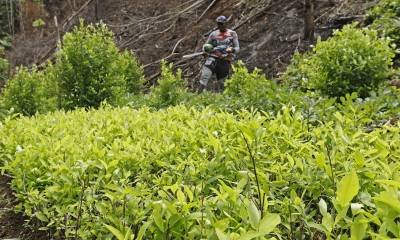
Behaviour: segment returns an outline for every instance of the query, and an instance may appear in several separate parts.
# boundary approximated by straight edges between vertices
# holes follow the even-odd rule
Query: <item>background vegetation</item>
[[[150,93],[142,94],[143,70],[131,53],[117,51],[112,34],[104,25],[80,25],[65,36],[54,64],[49,63],[40,70],[21,68],[8,82],[1,96],[1,106],[5,115],[0,127],[0,169],[13,176],[12,186],[20,202],[19,210],[42,223],[42,228],[56,236],[79,239],[219,239],[314,239],[322,236],[327,239],[387,239],[400,238],[400,197],[400,140],[399,136],[400,100],[399,90],[386,84],[388,76],[398,71],[391,66],[396,52],[386,32],[376,27],[382,18],[380,11],[397,13],[391,4],[383,2],[370,12],[371,20],[369,28],[362,29],[354,25],[346,26],[327,41],[319,41],[311,52],[295,56],[291,65],[280,79],[269,80],[257,69],[251,72],[240,62],[234,66],[234,74],[226,81],[224,93],[192,93],[185,86],[181,71],[174,72],[172,65],[162,61],[162,74],[157,86],[150,88]]]

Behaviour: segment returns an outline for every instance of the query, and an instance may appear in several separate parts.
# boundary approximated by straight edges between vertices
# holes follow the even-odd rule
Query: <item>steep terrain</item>
[[[191,80],[192,85],[201,65],[201,58],[183,60],[182,55],[198,51],[206,39],[207,35],[214,26],[214,19],[219,15],[226,15],[230,17],[230,27],[236,30],[240,38],[242,49],[238,57],[250,68],[258,67],[271,77],[284,70],[296,50],[303,51],[309,48],[311,42],[302,40],[304,24],[303,17],[304,8],[302,0],[254,0],[250,1],[236,0],[166,0],[162,1],[146,0],[103,0],[96,6],[96,0],[82,1],[75,1],[75,7],[69,1],[47,0],[44,8],[36,9],[28,0],[26,4],[27,14],[25,32],[19,34],[15,40],[12,49],[8,54],[13,65],[21,65],[40,64],[53,57],[56,50],[56,44],[58,36],[71,29],[82,18],[89,22],[104,21],[115,33],[116,41],[120,47],[130,49],[136,53],[144,66],[146,75],[149,80],[155,80],[160,73],[159,66],[160,59],[166,59],[175,63],[177,67],[183,68],[185,77]],[[354,20],[361,20],[363,11],[374,4],[370,1],[336,1],[316,1],[315,17],[316,29],[316,35],[325,38],[331,34],[332,30]],[[44,18],[46,23],[45,29],[36,29],[31,27],[33,20],[40,17]],[[55,27],[53,16],[57,16],[59,28]]]

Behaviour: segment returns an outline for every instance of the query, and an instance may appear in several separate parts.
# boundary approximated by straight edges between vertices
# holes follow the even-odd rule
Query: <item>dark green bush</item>
[[[0,85],[4,83],[8,78],[8,70],[9,66],[8,61],[4,58],[3,54],[3,50],[0,45]]]
[[[389,40],[381,38],[379,38],[376,31],[365,29],[357,29],[352,25],[347,25],[340,31],[335,32],[334,36],[326,41],[319,40],[312,54],[305,55],[303,59],[295,59],[284,78],[290,82],[301,81],[297,85],[304,86],[310,89],[315,89],[328,96],[333,97],[338,97],[343,96],[348,93],[358,92],[361,97],[367,97],[370,91],[378,88],[379,84],[383,82],[387,76],[394,56],[394,51],[389,45]]]
[[[136,57],[133,53],[128,51],[125,51],[119,55],[119,60],[114,64],[117,64],[117,69],[119,69],[120,74],[121,74],[125,77],[127,93],[131,95],[140,93],[141,88],[144,82],[144,75],[143,70],[138,61]]]
[[[392,17],[396,16],[400,16],[400,0],[380,0],[377,5],[372,8],[367,14],[367,21],[371,22],[375,20],[384,16],[392,16]]]
[[[169,106],[173,106],[177,104],[182,100],[182,96],[186,93],[185,85],[181,75],[181,69],[174,75],[172,62],[169,64],[163,61],[161,65],[162,70],[162,74],[161,78],[158,82],[158,86],[151,87],[151,95],[152,101],[151,105],[155,107],[160,108]]]
[[[393,43],[397,46],[397,49],[399,49],[400,43],[400,0],[381,0],[378,4],[367,13],[367,23],[369,23],[371,29],[377,30],[380,35],[384,37],[389,37]],[[398,63],[399,56],[396,57]]]
[[[65,35],[61,51],[58,53],[56,66],[57,72],[57,77],[60,89],[61,106],[66,109],[73,109],[77,107],[99,107],[104,100],[113,105],[121,104],[129,93],[138,93],[143,76],[143,71],[132,54],[127,52],[121,54],[113,41],[113,33],[103,24],[84,26],[83,22],[71,32]]]
[[[71,32],[65,35],[61,49],[57,56],[56,64],[46,66],[43,71],[38,71],[35,67],[31,72],[23,67],[7,85],[2,96],[2,104],[5,109],[13,108],[15,112],[21,113],[25,115],[32,115],[38,112],[42,113],[61,108],[69,110],[78,107],[98,107],[104,100],[113,105],[123,104],[127,99],[128,95],[137,94],[143,81],[143,71],[133,54],[127,51],[120,53],[113,41],[112,32],[108,30],[104,24],[86,26],[82,23]],[[3,69],[7,69],[7,64],[0,59],[0,81],[3,77]]]
[[[19,113],[30,116],[39,113],[45,113],[49,111],[53,111],[57,109],[57,87],[54,77],[54,68],[50,64],[45,71],[38,71],[35,66],[30,72],[27,68],[23,67],[19,69],[16,75],[8,81],[3,91],[1,99],[2,107],[6,109],[13,109],[13,112]]]

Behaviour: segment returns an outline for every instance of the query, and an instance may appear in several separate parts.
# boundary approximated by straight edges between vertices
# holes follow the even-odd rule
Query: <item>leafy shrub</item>
[[[382,0],[367,13],[367,23],[369,23],[371,28],[377,30],[381,36],[389,37],[393,43],[397,46],[397,49],[399,49],[400,43],[400,0]],[[398,62],[399,56],[396,57],[396,62]]]
[[[261,110],[273,110],[274,106],[271,106],[275,103],[274,100],[276,93],[277,88],[276,83],[270,80],[267,80],[264,74],[263,75],[259,69],[255,69],[251,74],[241,61],[235,66],[233,68],[234,72],[230,79],[225,82],[225,87],[224,94],[226,103],[231,102],[232,105],[238,105],[234,108],[240,109],[241,108],[251,109],[249,108],[257,108]],[[285,104],[281,102],[277,104]],[[279,109],[282,107],[280,105]]]
[[[268,239],[311,239],[317,235],[327,239],[400,238],[400,228],[397,222],[399,201],[400,127],[387,125],[366,133],[355,113],[364,110],[363,103],[370,100],[358,100],[352,95],[343,100],[343,108],[331,115],[328,121],[312,127],[297,109],[285,107],[274,117],[243,111],[235,115],[205,109],[201,111],[181,106],[155,112],[146,109],[134,110],[127,108],[103,108],[91,111],[78,110],[7,121],[0,126],[0,158],[5,170],[13,176],[12,185],[21,203],[20,208],[26,215],[40,220],[43,224],[68,238],[87,239],[111,239],[114,235],[118,239],[252,239],[256,236]],[[257,170],[258,184],[255,178],[254,166]]]
[[[7,82],[2,94],[1,99],[3,108],[8,109],[12,108],[14,112],[29,116],[33,115],[38,112],[43,113],[57,109],[57,87],[54,75],[54,67],[48,64],[46,71],[39,71],[35,66],[31,71],[24,67],[18,70],[17,74]]]
[[[0,45],[0,85],[2,85],[8,78],[8,70],[9,66],[8,61],[4,58],[3,53],[3,49]]]
[[[225,89],[222,95],[206,91],[200,94],[185,91],[183,87],[184,84],[179,73],[174,76],[172,65],[162,64],[163,72],[162,79],[159,80],[159,86],[153,87],[151,94],[142,94],[132,96],[128,105],[134,108],[149,107],[156,109],[165,108],[176,105],[181,104],[199,109],[208,107],[217,111],[221,110],[231,112],[235,112],[242,109],[263,111],[268,112],[274,115],[285,106],[290,107],[307,108],[308,113],[310,105],[330,104],[330,100],[319,96],[306,96],[304,93],[286,85],[278,84],[274,81],[266,79],[265,75],[258,70],[251,72],[241,63],[235,66],[233,76],[225,82]]]
[[[333,37],[325,41],[319,40],[312,54],[307,55],[301,60],[295,59],[286,77],[291,80],[304,81],[298,85],[308,86],[306,88],[319,90],[324,94],[328,96],[335,97],[343,96],[348,93],[359,92],[360,96],[367,97],[370,91],[378,88],[379,84],[383,82],[387,76],[394,56],[394,51],[389,45],[389,40],[378,38],[376,31],[365,29],[356,29],[352,24],[344,27],[341,31],[336,31]]]
[[[398,0],[380,0],[377,5],[372,8],[367,14],[367,21],[371,22],[385,15],[390,16],[400,16],[400,1]]]
[[[169,106],[173,106],[179,103],[182,99],[182,95],[186,93],[184,82],[181,75],[181,69],[174,75],[173,68],[173,64],[171,63],[162,62],[161,67],[162,68],[161,79],[158,80],[158,85],[151,88],[152,105],[157,108],[161,108]]]
[[[125,51],[119,55],[119,59],[116,63],[120,73],[121,75],[125,76],[126,86],[126,87],[128,94],[133,95],[140,93],[141,87],[143,85],[144,81],[144,75],[142,67],[137,60],[136,56],[131,52],[127,50]]]
[[[57,78],[59,82],[61,102],[63,108],[68,109],[72,109],[76,107],[99,107],[102,101],[106,101],[112,104],[120,104],[126,97],[128,93],[136,93],[143,78],[142,71],[133,55],[127,52],[120,54],[113,40],[112,32],[103,24],[84,26],[83,22],[70,33],[67,33],[64,37],[61,51],[58,53],[56,66],[57,72]]]
[[[310,61],[312,53],[308,52],[303,54],[298,53],[300,52],[295,52],[291,60],[291,63],[281,77],[282,81],[292,87],[300,90],[306,92],[308,89],[308,81],[309,77],[314,69],[310,68]]]
[[[243,62],[239,62],[236,66],[232,67],[234,72],[230,79],[225,82],[225,87],[224,94],[241,97],[247,97],[263,91],[259,88],[265,89],[265,87],[270,85],[264,75],[256,68],[252,73],[249,73],[248,69],[244,66]]]

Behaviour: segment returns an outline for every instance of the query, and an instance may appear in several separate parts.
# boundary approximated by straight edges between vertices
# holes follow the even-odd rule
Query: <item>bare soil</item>
[[[79,0],[73,1],[47,0],[45,8],[38,8],[28,0],[26,4],[26,12],[24,32],[17,35],[8,56],[13,66],[23,65],[40,64],[54,57],[58,36],[72,29],[78,22],[80,17],[89,22],[102,21],[108,25],[115,34],[115,39],[120,49],[129,49],[136,53],[140,61],[144,65],[146,77],[153,83],[159,75],[160,71],[159,63],[161,59],[166,59],[183,69],[184,75],[189,81],[189,85],[193,85],[202,63],[202,58],[183,60],[181,56],[200,50],[207,37],[207,33],[214,28],[214,19],[220,15],[230,16],[229,26],[238,32],[242,49],[238,57],[251,69],[260,68],[271,78],[284,71],[295,51],[305,52],[316,41],[303,41],[303,34],[304,23],[303,18],[304,9],[302,0],[167,0],[160,1],[156,0]],[[334,4],[327,0],[316,0],[315,18],[316,28],[316,37],[326,38],[331,35],[332,30],[354,20],[362,20],[364,10],[373,5],[362,0],[339,0]],[[42,30],[31,27],[33,19],[44,18],[47,25]],[[56,15],[59,27],[55,28],[54,19]],[[75,7],[68,3],[75,2]]]
[[[35,240],[39,240],[51,239],[46,232],[37,230],[37,227],[29,226],[26,222],[24,217],[21,213],[17,213],[14,211],[15,207],[18,203],[9,185],[10,179],[9,177],[3,176],[0,175],[0,239],[12,239]]]

